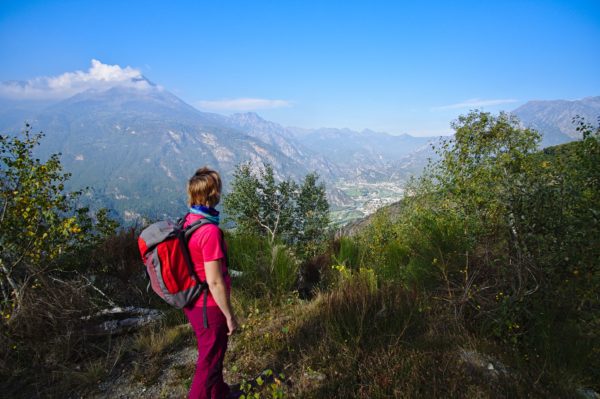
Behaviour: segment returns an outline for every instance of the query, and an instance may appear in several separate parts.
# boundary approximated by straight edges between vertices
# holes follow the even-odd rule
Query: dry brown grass
[[[83,390],[111,373],[123,357],[126,351],[123,343],[109,338],[93,335],[85,317],[98,309],[90,294],[89,281],[76,279],[64,280],[55,278],[43,281],[25,295],[20,310],[14,316],[9,324],[4,324],[2,337],[3,341],[0,368],[2,379],[0,388],[7,397],[62,397],[67,392]]]

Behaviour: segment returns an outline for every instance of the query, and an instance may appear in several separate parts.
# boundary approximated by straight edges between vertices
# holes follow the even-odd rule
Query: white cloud
[[[493,106],[512,103],[518,102],[520,100],[512,99],[494,99],[488,100],[480,99],[474,98],[476,99],[471,99],[458,103],[436,107],[433,109],[438,110],[463,109],[466,108],[476,108],[488,106]]]
[[[263,109],[269,109],[289,107],[293,104],[289,101],[285,100],[271,99],[247,98],[241,98],[237,99],[232,99],[209,101],[199,101],[195,103],[198,108],[208,110],[219,110],[242,111],[247,111]]]
[[[46,77],[37,77],[24,82],[0,82],[0,96],[16,99],[58,99],[65,98],[90,89],[102,90],[117,86],[122,86],[140,89],[148,89],[153,86],[144,78],[140,70],[128,66],[123,68],[118,65],[109,65],[93,59],[90,68],[86,71],[67,72],[58,76]]]

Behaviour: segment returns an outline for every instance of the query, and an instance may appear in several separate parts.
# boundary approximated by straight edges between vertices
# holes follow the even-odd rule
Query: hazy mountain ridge
[[[306,169],[316,171],[326,180],[332,181],[338,178],[343,172],[339,166],[326,157],[311,150],[303,143],[294,136],[291,130],[279,124],[265,120],[257,114],[252,112],[235,114],[226,119],[226,123],[231,127],[239,130],[245,134],[258,139],[276,148],[284,154],[294,160],[304,164]]]
[[[149,83],[146,88],[128,87],[114,87],[106,89],[91,89],[65,99],[42,105],[3,102],[0,114],[0,127],[6,132],[15,133],[23,129],[23,121],[30,123],[35,131],[44,131],[47,135],[39,151],[40,156],[61,152],[64,169],[72,173],[70,188],[93,187],[89,193],[90,201],[115,209],[123,218],[128,219],[143,215],[154,217],[178,213],[184,206],[183,186],[194,168],[203,165],[210,165],[223,171],[226,187],[235,166],[241,162],[250,162],[257,167],[264,162],[272,164],[277,176],[300,178],[308,172],[317,171],[328,184],[332,206],[352,207],[356,205],[353,199],[334,185],[338,181],[388,181],[391,176],[399,181],[399,175],[389,172],[393,159],[373,165],[363,166],[368,160],[347,159],[345,163],[335,162],[328,155],[332,148],[323,154],[306,145],[291,129],[263,119],[252,113],[227,116],[199,111],[164,89]],[[359,134],[363,140],[368,140],[370,132]]]
[[[511,112],[518,117],[525,126],[533,128],[543,134],[542,143],[542,147],[560,144],[582,138],[580,133],[576,131],[573,122],[573,118],[577,115],[584,117],[590,123],[596,124],[600,115],[600,96],[588,97],[578,100],[529,101]]]
[[[172,214],[183,206],[182,187],[194,168],[205,164],[210,165],[229,174],[239,162],[248,161],[255,163],[270,162],[281,176],[300,176],[309,171],[304,164],[287,156],[271,145],[228,126],[226,116],[200,112],[166,91],[158,90],[143,91],[127,88],[113,88],[105,91],[88,91],[54,104],[28,118],[34,129],[44,131],[47,135],[40,150],[41,156],[60,151],[65,169],[73,173],[71,184],[73,188],[88,186],[94,187],[94,196],[126,217],[134,217],[137,213],[160,216],[162,208]],[[17,132],[23,128],[22,122],[17,125],[4,126],[8,131]]]
[[[65,169],[73,174],[70,188],[93,187],[90,199],[117,210],[123,218],[133,218],[140,214],[156,217],[177,214],[184,206],[183,186],[194,168],[203,165],[210,165],[223,172],[226,188],[236,164],[249,161],[256,167],[264,162],[272,163],[276,176],[299,178],[311,171],[317,171],[328,185],[329,198],[334,208],[345,214],[370,213],[377,207],[400,198],[406,178],[420,172],[429,158],[436,157],[430,145],[439,138],[395,135],[369,130],[358,131],[331,128],[309,129],[286,127],[264,119],[253,112],[228,116],[200,111],[143,77],[144,83],[143,88],[126,86],[103,89],[91,89],[60,101],[25,102],[1,100],[0,105],[0,127],[4,132],[15,133],[23,129],[23,121],[28,121],[35,131],[43,130],[47,135],[40,150],[42,156],[61,151]],[[563,132],[575,132],[571,120],[575,112],[588,118],[600,107],[600,96],[578,101],[530,102],[514,111],[526,123],[543,131],[546,142],[562,142],[575,139]]]

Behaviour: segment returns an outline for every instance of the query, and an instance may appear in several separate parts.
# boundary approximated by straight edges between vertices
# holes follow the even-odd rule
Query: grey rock
[[[498,360],[494,359],[491,357],[473,350],[460,349],[459,356],[461,361],[470,367],[495,378],[509,376],[509,370],[505,365]]]
[[[594,389],[586,388],[578,388],[576,392],[578,396],[582,398],[583,399],[600,399],[600,394],[593,390]]]

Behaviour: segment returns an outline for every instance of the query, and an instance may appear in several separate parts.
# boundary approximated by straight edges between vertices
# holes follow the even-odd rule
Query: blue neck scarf
[[[219,212],[215,209],[211,207],[207,207],[200,205],[194,205],[190,207],[190,213],[197,215],[200,215],[207,219],[213,223],[218,225],[220,221]]]

